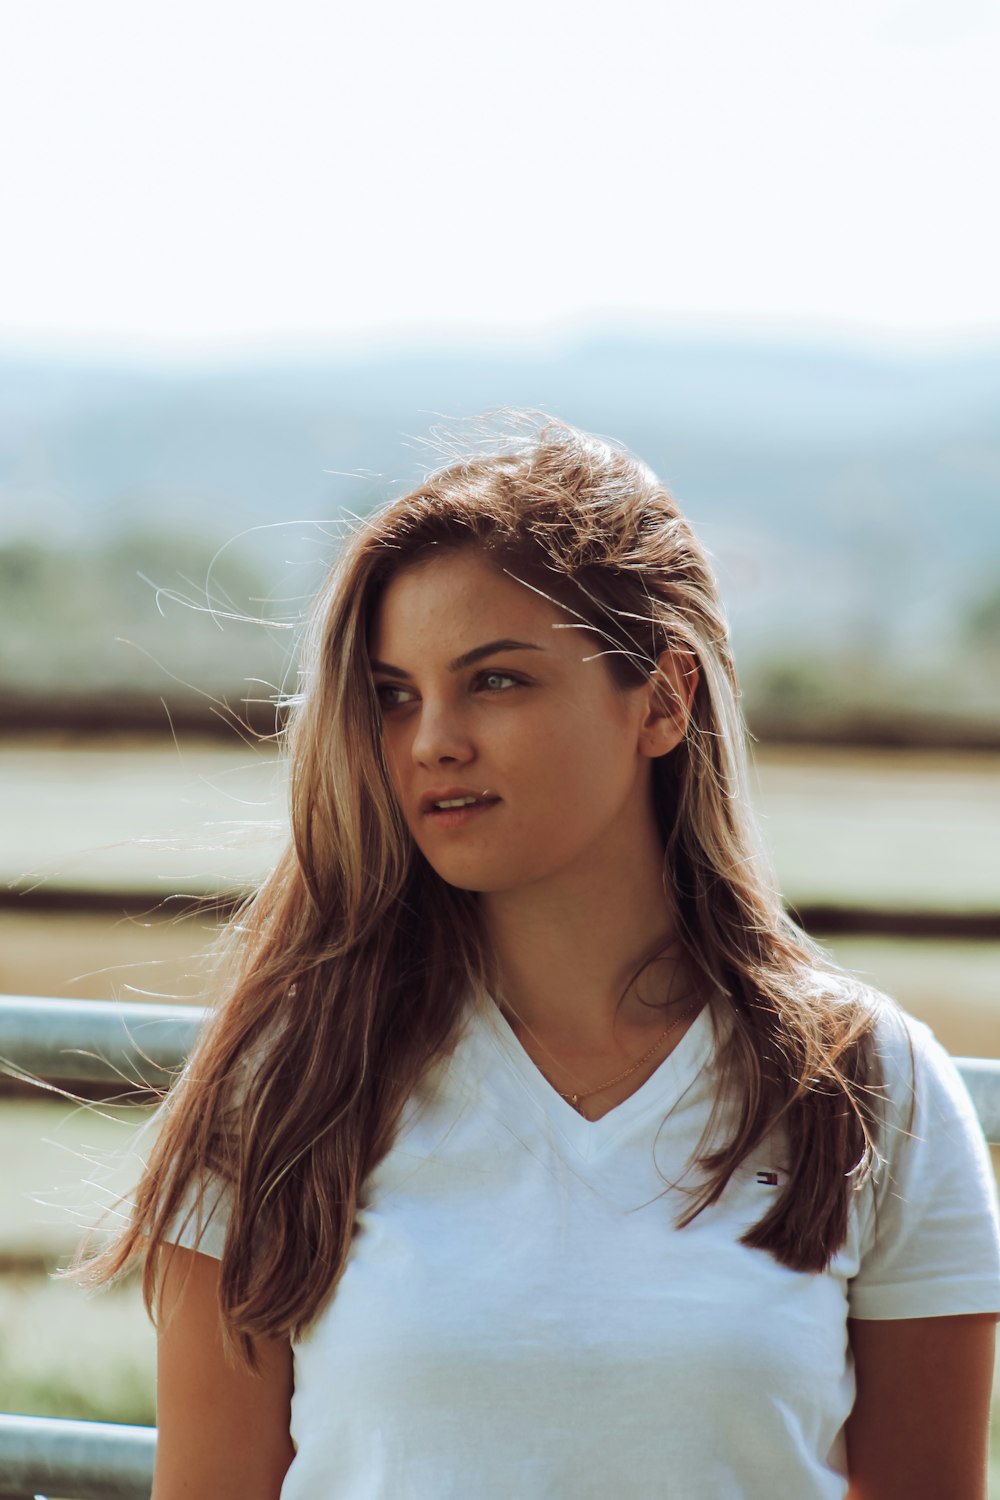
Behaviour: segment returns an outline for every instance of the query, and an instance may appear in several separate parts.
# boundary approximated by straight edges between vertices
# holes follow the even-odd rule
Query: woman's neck
[[[691,967],[676,936],[676,913],[662,882],[662,851],[655,844],[614,872],[596,865],[586,871],[564,876],[549,888],[484,894],[481,899],[487,935],[498,966],[498,1001],[521,1025],[553,1044],[597,1052],[633,1042],[637,1032],[662,1030],[665,1018],[663,1003],[688,1001],[693,987]],[[629,983],[643,962],[659,954],[662,958],[645,969],[634,985]]]

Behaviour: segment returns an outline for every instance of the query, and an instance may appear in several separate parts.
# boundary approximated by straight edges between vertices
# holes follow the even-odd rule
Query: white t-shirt
[[[707,1008],[639,1091],[597,1121],[584,1120],[544,1079],[495,1006],[474,1001],[456,1051],[433,1067],[408,1103],[394,1147],[368,1180],[350,1258],[341,1282],[295,1350],[291,1430],[297,1453],[281,1490],[282,1500],[743,1500],[842,1500],[846,1490],[843,1426],[855,1397],[846,1318],[889,1319],[1000,1311],[1000,1262],[993,1173],[974,1112],[954,1067],[925,1025],[883,1017],[879,1033],[892,1103],[880,1183],[857,1194],[846,1244],[824,1274],[798,1273],[737,1242],[783,1184],[781,1147],[760,1149],[738,1169],[720,1200],[681,1231],[673,1224],[685,1202],[681,1182],[715,1102],[715,1038]],[[199,1231],[191,1224],[181,1242],[221,1255],[224,1207]],[[914,1048],[916,1109],[909,1119],[913,1082],[907,1031]]]

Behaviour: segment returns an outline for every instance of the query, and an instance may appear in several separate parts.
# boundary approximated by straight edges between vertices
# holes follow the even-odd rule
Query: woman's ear
[[[647,710],[641,726],[641,750],[651,759],[671,752],[685,737],[690,719],[691,710],[700,675],[696,659],[691,653],[683,650],[667,650],[660,655],[648,688]]]

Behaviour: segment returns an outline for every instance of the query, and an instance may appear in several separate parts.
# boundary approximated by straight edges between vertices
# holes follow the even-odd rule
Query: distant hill
[[[287,661],[287,637],[267,648],[243,626],[224,628],[167,603],[165,619],[156,613],[153,590],[136,576],[194,596],[214,548],[229,542],[216,579],[239,611],[255,607],[239,591],[289,600],[264,611],[294,617],[334,544],[320,522],[360,510],[414,482],[435,459],[415,442],[436,422],[506,404],[539,408],[621,440],[651,464],[679,499],[716,558],[751,702],[774,717],[926,712],[977,722],[1000,721],[1000,609],[1000,350],[926,358],[776,344],[596,335],[559,349],[522,352],[406,349],[338,357],[170,367],[37,357],[0,360],[0,680],[21,692],[108,689],[164,692],[170,670],[187,682],[228,683]],[[123,633],[154,654],[159,666],[113,639]]]

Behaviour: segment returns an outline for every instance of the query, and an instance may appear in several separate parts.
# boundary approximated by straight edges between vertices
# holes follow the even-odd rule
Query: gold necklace
[[[632,1074],[655,1054],[669,1035],[689,1014],[689,1010],[685,1010],[669,1023],[653,1045],[646,1053],[619,1075],[601,1085],[586,1091],[570,1093],[559,1091],[559,1096],[569,1102],[579,1113],[583,1113],[580,1107],[582,1101],[623,1081]]]
[[[691,1006],[682,1011],[668,1024],[648,1051],[617,1076],[598,1086],[585,1091],[565,1092],[557,1089],[559,1096],[567,1101],[578,1113],[585,1114],[581,1107],[583,1101],[623,1081],[634,1073],[658,1051],[668,1037],[691,1013]]]

